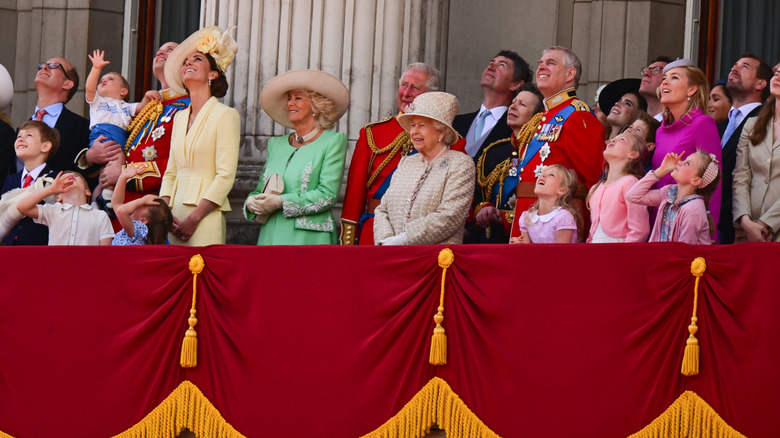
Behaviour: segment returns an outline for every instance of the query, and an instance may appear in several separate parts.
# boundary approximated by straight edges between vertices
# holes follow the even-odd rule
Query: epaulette
[[[578,99],[574,99],[571,103],[571,105],[573,105],[577,111],[591,111],[591,110],[588,104],[583,101]]]
[[[391,116],[382,120],[371,122],[365,125],[363,129],[365,129],[375,125],[381,124],[386,122],[394,118],[396,116]]]

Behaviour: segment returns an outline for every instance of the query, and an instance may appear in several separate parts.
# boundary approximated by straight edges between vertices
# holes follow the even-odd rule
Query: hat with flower
[[[229,35],[235,26],[224,31],[216,26],[210,26],[199,30],[191,35],[171,52],[166,62],[164,71],[166,80],[171,89],[177,93],[186,94],[182,80],[181,69],[186,58],[195,51],[210,55],[215,61],[219,70],[224,74],[233,61],[238,50],[238,43]]]
[[[444,92],[427,92],[419,95],[414,99],[413,103],[408,106],[404,114],[398,115],[398,123],[407,131],[409,131],[413,116],[423,116],[440,122],[445,125],[445,129],[453,133],[452,138],[454,143],[458,137],[457,131],[452,127],[452,123],[459,110],[459,104],[457,99],[454,95]]]

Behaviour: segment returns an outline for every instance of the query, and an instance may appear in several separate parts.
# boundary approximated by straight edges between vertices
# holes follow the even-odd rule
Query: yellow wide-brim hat
[[[454,135],[452,137],[454,143],[458,138],[458,132],[452,127],[452,123],[459,110],[459,103],[456,97],[450,93],[442,92],[427,92],[419,95],[415,98],[412,104],[408,106],[404,114],[400,115],[398,119],[399,124],[408,132],[413,116],[423,116],[440,122],[445,125],[447,130],[451,131]]]
[[[295,90],[307,90],[319,93],[332,101],[337,113],[337,120],[341,118],[348,108],[350,99],[349,92],[346,86],[339,79],[332,75],[318,70],[293,70],[281,74],[270,80],[263,88],[260,94],[260,103],[265,112],[275,121],[284,126],[292,128],[293,126],[289,119],[289,114],[287,108],[287,93]]]
[[[13,84],[12,79],[9,73],[5,67],[0,63],[0,111],[5,110],[10,104],[13,98],[14,92]]]
[[[233,61],[238,50],[238,44],[229,34],[235,27],[230,28],[224,31],[216,26],[209,26],[196,31],[170,53],[165,63],[164,74],[169,87],[178,94],[187,94],[182,80],[181,69],[187,56],[196,51],[211,55],[215,60],[219,70],[224,74]]]

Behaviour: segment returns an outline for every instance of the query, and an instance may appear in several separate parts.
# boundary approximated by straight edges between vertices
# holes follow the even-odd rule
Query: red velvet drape
[[[444,317],[449,349],[448,365],[430,367],[428,357],[441,281],[437,246],[399,248],[265,247],[0,248],[3,277],[0,293],[0,430],[18,438],[47,436],[106,437],[124,431],[142,419],[185,379],[195,383],[236,430],[248,436],[313,436],[356,437],[374,430],[391,417],[434,376],[442,377],[488,427],[505,437],[623,437],[641,429],[662,413],[686,389],[695,391],[734,428],[750,437],[773,436],[780,430],[778,377],[780,320],[774,317],[780,307],[775,266],[780,247],[770,244],[700,247],[678,244],[454,246],[455,261],[448,273]],[[700,375],[686,378],[679,371],[692,308],[694,279],[689,265],[697,255],[706,258],[707,270],[701,282],[699,309]],[[207,266],[198,279],[198,367],[184,371],[178,364],[192,294],[192,276],[187,267],[191,255],[201,253]]]

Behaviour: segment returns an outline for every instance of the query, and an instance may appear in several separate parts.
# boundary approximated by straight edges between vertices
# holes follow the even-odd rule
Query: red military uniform
[[[366,125],[360,132],[349,169],[341,220],[341,232],[340,241],[342,245],[374,245],[373,234],[373,211],[380,202],[382,193],[377,196],[377,192],[396,168],[402,156],[408,153],[412,148],[408,133],[401,126],[394,116],[384,120]]]
[[[544,165],[559,164],[575,171],[580,182],[580,189],[575,197],[584,201],[588,191],[600,178],[603,171],[603,151],[605,147],[605,138],[603,126],[591,112],[588,105],[576,98],[575,90],[571,88],[562,91],[544,101],[545,109],[541,120],[536,127],[537,132],[531,141],[530,147],[535,142],[543,142],[544,146],[533,155],[524,167],[518,168],[519,180],[516,191],[517,198],[512,228],[511,237],[520,236],[518,221],[521,215],[535,202],[536,198],[533,193],[533,186]],[[582,210],[585,221],[584,231],[589,230],[589,221],[587,209]]]
[[[147,194],[158,195],[163,175],[167,167],[169,156],[174,113],[188,107],[190,103],[189,96],[176,95],[171,89],[161,90],[163,100],[161,109],[157,102],[151,102],[139,115],[139,121],[134,120],[130,130],[131,136],[125,146],[126,163],[146,163],[147,167],[143,172],[136,177],[129,180],[126,187],[126,202],[140,198]],[[132,137],[132,128],[137,123],[142,124],[137,130],[136,137]]]

